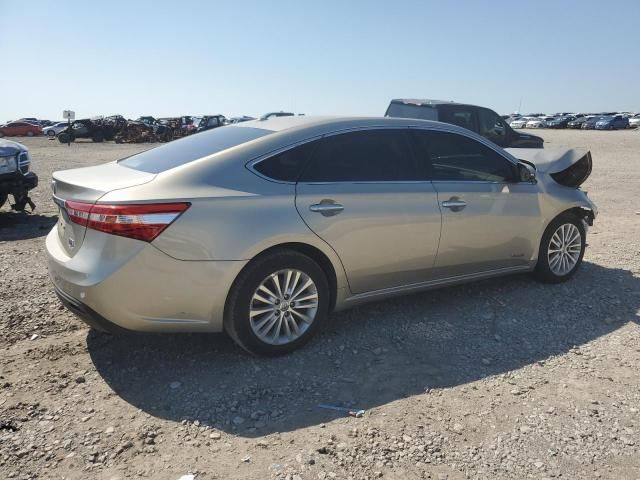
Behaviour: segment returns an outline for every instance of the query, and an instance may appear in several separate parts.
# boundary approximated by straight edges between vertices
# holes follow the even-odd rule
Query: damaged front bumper
[[[13,174],[0,175],[0,194],[13,195],[15,202],[12,206],[13,209],[19,211],[23,211],[28,204],[32,210],[36,207],[28,196],[29,191],[37,187],[38,183],[38,176],[33,172],[28,172],[24,174],[17,172]]]

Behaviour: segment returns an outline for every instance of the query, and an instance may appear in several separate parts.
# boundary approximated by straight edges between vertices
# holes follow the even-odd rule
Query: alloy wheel
[[[582,248],[582,238],[579,230],[574,224],[568,223],[558,227],[552,236],[548,248],[548,264],[550,269],[555,275],[564,276],[573,270],[579,261]]]
[[[251,328],[253,332],[262,342],[273,345],[281,345],[293,342],[304,334],[314,321],[318,310],[318,291],[314,282],[308,275],[301,271],[293,269],[285,269],[273,273],[263,280],[252,296],[249,312]]]

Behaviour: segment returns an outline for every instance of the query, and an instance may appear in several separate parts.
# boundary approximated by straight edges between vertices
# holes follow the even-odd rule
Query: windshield
[[[438,120],[438,114],[436,109],[430,106],[420,106],[412,104],[395,103],[391,103],[386,113],[387,117],[420,119],[427,120]]]
[[[257,128],[228,126],[215,129],[193,135],[132,156],[120,161],[119,164],[134,169],[151,173],[159,173],[188,163],[206,156],[214,154],[272,133],[271,130]]]

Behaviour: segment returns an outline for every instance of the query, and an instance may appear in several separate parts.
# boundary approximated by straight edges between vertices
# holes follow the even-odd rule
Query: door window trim
[[[448,124],[441,125],[417,125],[395,126],[378,125],[374,126],[363,126],[343,128],[318,135],[277,148],[252,159],[245,163],[245,167],[255,175],[267,181],[280,184],[293,185],[300,183],[311,185],[356,184],[412,184],[435,183],[460,183],[455,181],[443,180],[432,180],[428,178],[415,180],[393,181],[345,181],[323,182],[294,182],[274,179],[266,176],[259,172],[254,168],[257,164],[283,152],[328,137],[357,131],[380,130],[407,130],[407,132],[418,130],[430,132],[437,132],[457,134],[480,143],[494,151],[516,168],[519,162],[507,152],[492,142],[476,133],[462,127],[448,128]],[[416,171],[419,174],[421,170],[413,142],[409,138],[409,146]],[[465,183],[510,185],[524,182],[517,181],[511,182],[465,181]]]
[[[326,138],[343,134],[360,131],[383,130],[401,130],[406,131],[408,136],[410,126],[392,126],[381,125],[377,126],[364,126],[343,128],[309,138],[272,151],[247,162],[245,165],[251,172],[264,179],[276,183],[294,185],[301,183],[308,185],[324,185],[347,184],[421,184],[431,182],[427,179],[384,181],[385,180],[371,181],[342,181],[302,182],[298,181],[294,182],[273,179],[262,174],[254,168],[257,164],[283,152],[306,144]],[[419,165],[410,138],[406,138],[408,151],[410,152],[412,165],[416,174],[420,173]]]

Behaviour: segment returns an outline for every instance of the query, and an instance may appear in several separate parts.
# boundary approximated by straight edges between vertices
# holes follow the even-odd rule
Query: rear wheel
[[[568,213],[559,216],[548,226],[542,238],[535,273],[536,278],[545,283],[559,283],[567,280],[574,275],[582,262],[586,245],[586,231],[581,219],[572,214]]]
[[[61,132],[57,137],[60,143],[67,143],[72,142],[74,141],[74,137],[70,134],[66,132]]]
[[[25,134],[29,137],[33,137],[34,136],[33,132],[29,131]]]
[[[323,271],[312,259],[298,252],[286,250],[278,250],[256,259],[240,274],[230,293],[225,311],[225,330],[238,344],[251,353],[258,355],[274,356],[290,352],[304,345],[317,331],[328,315],[329,299],[329,292],[327,280]]]
[[[99,142],[97,143],[103,142],[104,138],[104,136],[103,132],[99,131],[93,135],[92,140],[94,142]]]

